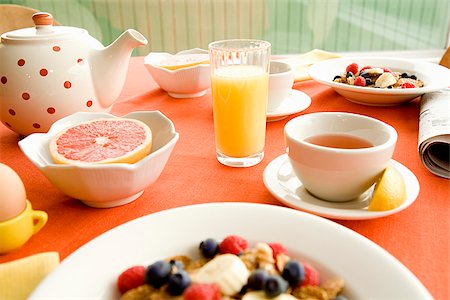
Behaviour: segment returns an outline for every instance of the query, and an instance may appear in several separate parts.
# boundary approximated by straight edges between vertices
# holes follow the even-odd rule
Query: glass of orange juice
[[[271,46],[269,42],[259,40],[243,39],[233,39],[213,42],[209,44],[209,48],[211,71],[211,82],[215,137],[217,160],[224,165],[235,167],[246,167],[258,164],[264,158],[264,150],[266,126],[266,115],[268,95],[269,66]]]

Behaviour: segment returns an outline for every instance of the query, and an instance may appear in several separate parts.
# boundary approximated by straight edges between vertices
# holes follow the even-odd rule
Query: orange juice
[[[216,147],[218,152],[229,157],[245,157],[253,155],[263,151],[265,139],[266,121],[266,115],[268,92],[268,75],[262,68],[248,65],[232,65],[218,69],[211,79]]]

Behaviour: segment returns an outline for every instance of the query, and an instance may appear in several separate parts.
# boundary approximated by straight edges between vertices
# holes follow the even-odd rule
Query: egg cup
[[[46,212],[32,209],[31,202],[27,200],[25,210],[15,217],[6,221],[0,222],[0,254],[7,253],[22,246],[35,234],[40,231],[47,222],[48,216]]]

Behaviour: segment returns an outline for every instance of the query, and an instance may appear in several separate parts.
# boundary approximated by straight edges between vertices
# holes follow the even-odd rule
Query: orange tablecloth
[[[18,136],[0,124],[0,161],[12,167],[22,179],[34,208],[46,211],[49,216],[48,224],[23,247],[9,254],[0,256],[0,263],[46,251],[59,251],[62,260],[82,245],[104,232],[127,221],[155,212],[179,206],[200,203],[233,201],[254,202],[281,205],[266,189],[262,180],[263,170],[270,161],[284,153],[283,126],[292,116],[284,120],[267,124],[265,159],[254,167],[244,169],[225,167],[216,160],[215,152],[211,97],[210,91],[205,96],[194,99],[173,99],[159,88],[144,68],[142,58],[132,58],[125,87],[119,99],[113,107],[112,113],[119,116],[135,110],[159,110],[171,119],[181,136],[160,178],[135,201],[125,206],[107,209],[90,208],[80,202],[65,195],[55,188],[22,153],[17,144]],[[393,157],[416,174],[420,183],[420,193],[416,203],[400,213],[379,219],[355,221],[335,221],[367,237],[384,248],[397,258],[419,278],[436,299],[449,299],[449,260],[450,182],[429,173],[420,161],[417,149],[419,104],[417,100],[404,105],[384,108],[359,105],[349,102],[329,88],[312,81],[305,81],[294,86],[312,97],[312,105],[300,114],[321,111],[341,111],[357,113],[378,118],[394,126],[399,134],[397,147]]]

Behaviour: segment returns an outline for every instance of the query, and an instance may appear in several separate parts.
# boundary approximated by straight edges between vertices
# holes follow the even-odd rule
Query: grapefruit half
[[[62,164],[98,164],[121,163],[134,163],[142,159],[151,152],[152,142],[152,133],[150,128],[143,122],[133,119],[114,119],[102,118],[80,123],[63,130],[51,139],[49,146],[51,156],[55,163]]]

